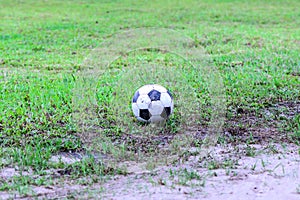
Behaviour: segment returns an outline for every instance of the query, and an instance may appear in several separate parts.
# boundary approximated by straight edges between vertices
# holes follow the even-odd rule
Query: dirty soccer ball
[[[132,109],[134,114],[139,121],[156,123],[161,122],[167,120],[170,115],[173,111],[173,98],[171,94],[167,89],[162,86],[155,84],[151,84],[149,85],[145,85],[138,89],[135,93],[132,100]]]

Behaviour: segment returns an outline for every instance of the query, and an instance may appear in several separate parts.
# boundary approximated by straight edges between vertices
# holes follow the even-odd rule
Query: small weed
[[[207,164],[207,169],[211,170],[218,169],[221,167],[219,162],[218,162],[214,160],[213,161],[209,161]]]
[[[236,168],[238,164],[238,160],[236,158],[232,159],[231,157],[225,158],[220,160],[216,158],[209,155],[208,157],[201,160],[199,164],[200,164],[201,167],[205,167],[209,170],[213,170],[222,168],[223,169],[234,169]]]
[[[257,166],[257,162],[256,160],[255,165],[254,163],[251,167],[252,172],[253,170],[254,172]]]
[[[11,190],[13,191],[14,190],[18,191],[20,194],[25,195],[34,195],[34,190],[33,192],[32,187],[37,186],[46,186],[51,185],[53,184],[52,180],[43,176],[42,177],[33,175],[17,175],[19,176],[14,176],[6,181],[2,183],[1,188],[0,186],[0,191]]]
[[[245,149],[245,155],[250,157],[254,157],[257,153],[257,152],[256,148],[249,145],[247,145]]]
[[[58,171],[61,175],[70,175],[71,177],[76,179],[77,178],[83,176],[96,175],[100,177],[104,174],[108,174],[112,173],[111,169],[107,169],[102,165],[104,164],[96,162],[93,157],[86,157],[80,161],[66,166],[65,168]]]
[[[169,175],[171,179],[175,181],[176,184],[181,185],[185,185],[183,186],[189,185],[194,183],[191,183],[192,180],[200,181],[201,182],[197,182],[196,185],[203,186],[205,185],[205,177],[202,176],[198,174],[199,173],[193,170],[189,170],[185,168],[184,169],[176,170],[169,169]]]
[[[266,166],[266,164],[264,160],[262,158],[261,160],[261,164],[264,169]]]

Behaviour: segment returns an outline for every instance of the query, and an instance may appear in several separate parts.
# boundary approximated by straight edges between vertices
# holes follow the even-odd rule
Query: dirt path
[[[33,187],[34,196],[21,197],[10,192],[0,192],[0,199],[67,199],[71,198],[80,199],[109,199],[113,200],[134,199],[153,199],[157,200],[196,199],[219,200],[217,199],[244,200],[280,199],[296,200],[300,199],[300,160],[298,147],[294,145],[289,145],[285,147],[278,145],[266,148],[259,145],[253,145],[252,148],[255,149],[255,156],[251,157],[247,156],[239,156],[246,151],[245,145],[234,149],[230,146],[222,147],[215,147],[212,152],[204,159],[196,155],[188,157],[186,161],[181,164],[177,164],[173,166],[165,166],[159,167],[152,171],[147,171],[141,164],[133,163],[127,163],[130,174],[125,176],[121,175],[115,176],[101,184],[97,184],[90,186],[81,185],[67,181],[64,185],[47,187]],[[14,169],[3,169],[0,173],[2,177],[7,173],[12,173]]]

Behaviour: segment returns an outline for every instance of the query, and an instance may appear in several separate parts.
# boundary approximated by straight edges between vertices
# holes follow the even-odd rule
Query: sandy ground
[[[254,145],[257,155],[253,157],[239,155],[245,150],[244,146],[239,147],[237,151],[233,151],[233,147],[228,146],[224,147],[215,147],[207,157],[203,158],[196,155],[188,157],[185,161],[173,166],[162,166],[150,171],[146,170],[141,164],[127,162],[127,168],[130,173],[126,176],[120,175],[113,177],[101,184],[96,184],[92,186],[79,185],[75,183],[67,182],[63,185],[59,186],[43,187],[33,187],[34,196],[21,197],[13,194],[15,192],[0,192],[0,199],[67,199],[71,198],[80,199],[109,199],[113,200],[134,199],[172,200],[181,199],[199,199],[216,200],[220,199],[241,200],[261,200],[265,199],[284,200],[300,200],[300,166],[299,147],[294,145],[289,145],[285,147],[278,145],[268,148],[258,145]],[[0,171],[0,178],[3,179],[18,173],[14,168],[5,168]],[[209,163],[214,163],[223,167],[216,169],[208,169]],[[192,178],[183,173],[186,172],[192,172],[198,174]]]
[[[176,167],[164,167],[156,171],[155,175],[144,174],[140,175],[132,175],[128,177],[122,176],[113,181],[107,182],[104,186],[103,198],[106,199],[170,199],[208,199],[213,200],[224,199],[237,200],[283,199],[296,200],[300,199],[300,159],[297,146],[291,146],[275,154],[269,154],[263,153],[254,157],[242,157],[237,159],[237,165],[232,168],[236,169],[224,169],[208,170],[205,168],[197,167],[197,156],[190,157],[188,162]],[[169,173],[170,169],[177,171],[184,168],[196,171],[204,177],[200,180],[195,180],[187,181],[185,185],[179,185],[180,180],[171,178]],[[216,148],[215,155],[215,160],[224,158],[228,149]]]

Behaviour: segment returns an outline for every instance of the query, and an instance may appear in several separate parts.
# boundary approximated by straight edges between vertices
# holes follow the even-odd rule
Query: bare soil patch
[[[247,145],[240,145],[235,147],[230,145],[218,146],[212,148],[205,158],[196,154],[190,156],[176,163],[165,166],[159,166],[152,170],[147,169],[145,163],[128,162],[123,163],[127,168],[128,174],[109,177],[101,183],[89,185],[83,185],[73,180],[66,179],[59,184],[47,187],[41,186],[32,186],[33,195],[24,197],[20,196],[13,192],[0,192],[1,199],[31,199],[35,198],[42,199],[63,199],[67,198],[84,199],[143,199],[230,199],[284,199],[295,200],[300,198],[300,166],[299,147],[293,144],[284,145],[278,144],[266,144],[264,145],[250,145],[253,149],[255,156],[246,156],[247,149]],[[9,168],[1,170],[1,179],[7,178],[8,174],[16,174],[15,170]],[[190,152],[195,152],[195,149],[191,149]],[[13,170],[14,173],[9,172]]]

